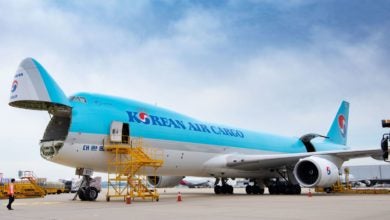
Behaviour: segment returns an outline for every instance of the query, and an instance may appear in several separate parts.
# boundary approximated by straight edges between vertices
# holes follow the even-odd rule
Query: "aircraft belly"
[[[172,150],[164,150],[164,165],[156,171],[158,175],[181,175],[204,176],[203,166],[202,164],[209,159],[215,156],[215,154],[193,152]],[[81,150],[86,146],[83,144],[75,144],[71,145],[64,145],[59,154],[51,159],[50,161],[72,167],[83,167],[92,169],[98,172],[107,172],[108,166],[107,162],[112,160],[112,154],[104,151]],[[153,175],[153,169],[146,169],[146,175]]]
[[[258,176],[262,174],[257,171],[256,172],[250,171],[250,172],[223,167],[217,169],[218,172],[211,173],[209,168],[205,166],[206,162],[215,157],[222,154],[241,153],[248,153],[246,149],[242,149],[236,148],[204,145],[163,140],[149,139],[143,139],[143,143],[144,147],[152,147],[163,150],[164,159],[164,165],[157,170],[157,175],[186,176],[210,176],[210,174],[235,177],[241,177]],[[72,167],[83,167],[92,169],[98,172],[107,172],[108,166],[107,162],[112,159],[112,154],[104,151],[103,140],[108,136],[90,134],[70,133],[64,145],[55,157],[50,161]],[[146,175],[154,175],[154,169],[146,169]]]

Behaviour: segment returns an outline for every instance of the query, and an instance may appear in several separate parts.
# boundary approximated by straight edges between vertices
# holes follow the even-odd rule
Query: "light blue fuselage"
[[[188,175],[201,176],[218,175],[217,171],[209,170],[203,165],[209,160],[219,155],[234,154],[265,154],[298,153],[307,152],[305,145],[297,138],[285,137],[262,133],[205,122],[155,106],[131,100],[108,96],[85,93],[79,93],[74,97],[82,97],[85,102],[71,101],[72,112],[70,128],[65,143],[58,156],[52,158],[53,161],[71,166],[88,167],[98,171],[107,171],[107,162],[109,158],[109,154],[103,151],[103,140],[109,137],[112,120],[130,124],[130,137],[142,137],[146,146],[158,148],[164,150],[164,166],[158,170],[159,175]],[[345,145],[340,145],[324,141],[313,141],[316,151],[324,151],[346,149]],[[237,177],[262,176],[261,172],[249,173],[225,168],[222,173]]]

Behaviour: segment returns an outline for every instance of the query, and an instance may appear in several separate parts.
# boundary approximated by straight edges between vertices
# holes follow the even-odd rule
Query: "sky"
[[[46,161],[39,156],[39,143],[50,117],[46,112],[13,108],[8,105],[12,80],[18,65],[26,57],[32,57],[40,62],[68,95],[83,91],[120,96],[158,105],[199,119],[259,131],[297,137],[310,133],[326,134],[342,100],[350,102],[349,134],[348,145],[354,148],[380,147],[380,140],[386,129],[381,128],[381,119],[390,118],[389,88],[390,78],[390,1],[346,0],[315,1],[311,0],[279,0],[181,1],[177,0],[87,1],[0,0],[0,113],[1,121],[0,172],[9,177],[16,176],[18,170],[32,170],[39,176],[53,179],[73,177],[74,169]]]

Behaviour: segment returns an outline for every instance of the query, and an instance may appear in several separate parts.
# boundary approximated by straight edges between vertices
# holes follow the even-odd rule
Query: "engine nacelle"
[[[335,163],[327,159],[319,157],[313,156],[301,159],[295,166],[294,171],[294,175],[301,186],[306,187],[329,187],[336,183],[339,177],[339,170]]]
[[[185,177],[183,176],[148,176],[147,179],[148,184],[157,188],[166,188],[173,187],[179,184],[179,182]]]

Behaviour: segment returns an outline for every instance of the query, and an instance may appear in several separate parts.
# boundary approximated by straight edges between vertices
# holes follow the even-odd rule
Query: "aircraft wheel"
[[[283,183],[278,183],[276,187],[277,187],[277,194],[288,194],[289,192],[289,187]]]
[[[259,194],[262,195],[263,195],[265,190],[263,189],[265,188],[259,188]]]
[[[301,189],[300,185],[296,184],[298,185],[294,185],[293,188],[293,194],[299,195],[300,193],[301,195]]]
[[[228,185],[226,186],[227,190],[228,195],[229,194],[233,194],[234,190],[234,188],[230,185]]]
[[[98,190],[94,187],[88,187],[85,192],[85,194],[86,200],[93,201],[95,201],[97,199],[98,195]]]
[[[85,201],[87,200],[85,192],[85,191],[83,188],[79,190],[78,195],[80,200]]]
[[[277,185],[272,184],[274,185],[270,185],[268,188],[269,190],[269,194],[273,195],[278,194],[279,194],[278,189],[276,186]]]
[[[221,186],[217,185],[214,187],[214,190],[215,194],[221,194]]]
[[[250,185],[247,185],[245,189],[245,190],[248,195],[253,193],[251,192],[253,191],[252,188],[254,188]]]
[[[221,193],[223,194],[227,194],[228,191],[227,186],[228,185],[223,185],[221,188]]]
[[[284,187],[284,194],[291,195],[289,194],[293,194],[293,185],[287,185],[285,186]]]
[[[252,187],[252,193],[256,195],[260,194],[260,187],[255,185],[255,186]]]

